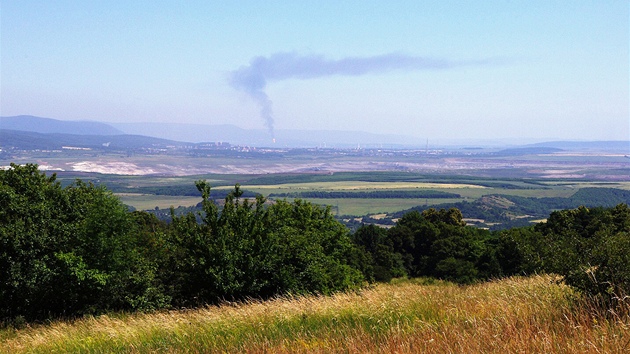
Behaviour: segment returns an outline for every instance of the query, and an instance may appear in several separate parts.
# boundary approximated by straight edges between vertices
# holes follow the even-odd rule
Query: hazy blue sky
[[[176,122],[237,125],[244,128],[271,129],[336,129],[412,135],[422,139],[501,138],[629,140],[629,111],[629,4],[628,0],[558,1],[127,1],[44,1],[4,0],[1,5],[1,85],[0,116],[27,114],[69,120],[94,120],[112,122]]]

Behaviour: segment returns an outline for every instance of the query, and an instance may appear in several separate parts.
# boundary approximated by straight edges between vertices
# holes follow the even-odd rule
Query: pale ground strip
[[[81,161],[83,162],[78,162],[71,165],[73,171],[88,172],[107,174],[134,175],[143,175],[156,173],[156,171],[150,168],[139,168],[136,164],[125,162],[103,162]]]

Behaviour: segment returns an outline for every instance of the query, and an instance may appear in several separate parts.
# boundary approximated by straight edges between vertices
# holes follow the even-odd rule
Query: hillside
[[[69,121],[25,115],[0,117],[0,131],[9,130],[48,134],[101,135],[105,136],[120,135],[146,136],[169,141],[197,143],[210,142],[226,142],[233,145],[281,148],[367,148],[404,149],[415,148],[424,151],[428,149],[459,149],[463,147],[462,142],[444,140],[440,143],[405,135],[377,134],[358,131],[320,130],[298,130],[276,129],[273,136],[266,129],[245,129],[229,124],[201,124],[149,122],[109,123],[90,121]],[[538,154],[552,154],[560,152],[586,152],[601,151],[630,154],[630,142],[624,141],[544,142],[526,145],[520,145],[505,141],[501,143],[494,141],[474,142],[486,148],[479,147],[469,151],[492,153],[497,156],[504,157]]]
[[[188,143],[178,142],[162,139],[136,135],[128,135],[124,134],[112,135],[96,135],[74,134],[50,133],[42,133],[14,130],[0,129],[0,148],[12,148],[20,150],[58,150],[64,148],[79,148],[95,150],[103,150],[107,151],[137,149],[142,148],[157,148],[169,146],[182,146]]]

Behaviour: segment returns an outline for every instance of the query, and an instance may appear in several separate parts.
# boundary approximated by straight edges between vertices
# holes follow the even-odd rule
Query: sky
[[[0,116],[29,115],[67,120],[87,120],[107,122],[170,122],[204,124],[230,124],[249,129],[266,129],[272,137],[276,130],[350,130],[413,136],[423,140],[493,139],[508,140],[630,140],[629,4],[628,0],[382,1],[53,1],[3,0],[0,6]]]

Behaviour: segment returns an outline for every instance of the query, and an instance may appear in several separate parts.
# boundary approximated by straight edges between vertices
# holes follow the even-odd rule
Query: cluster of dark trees
[[[356,244],[371,256],[374,280],[379,281],[389,281],[392,277],[403,276],[417,277],[422,276],[434,277],[461,283],[470,283],[480,279],[488,279],[506,275],[496,251],[500,240],[499,234],[472,227],[467,227],[459,210],[453,208],[440,210],[428,209],[421,213],[414,211],[406,214],[391,228],[387,230],[373,225],[362,226],[353,235]]]
[[[238,185],[227,195],[222,209],[210,199],[210,186],[203,180],[195,185],[202,198],[202,212],[173,215],[168,223],[147,212],[130,212],[107,188],[78,181],[64,188],[52,177],[39,172],[36,165],[14,166],[0,172],[0,322],[9,323],[18,319],[29,321],[123,310],[144,310],[186,307],[249,298],[267,298],[282,294],[330,293],[359,288],[368,282],[388,281],[394,277],[430,276],[465,284],[486,279],[537,272],[553,272],[563,275],[567,283],[610,304],[630,292],[630,209],[625,205],[609,208],[564,210],[552,213],[546,224],[495,232],[466,226],[458,208],[407,212],[390,230],[366,224],[352,233],[332,217],[330,210],[300,200],[268,202],[261,196],[251,199],[244,198]]]

